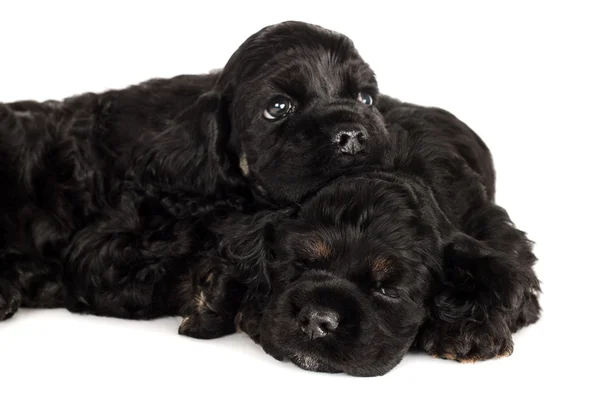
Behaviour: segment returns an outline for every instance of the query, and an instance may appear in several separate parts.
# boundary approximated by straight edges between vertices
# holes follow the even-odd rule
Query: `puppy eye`
[[[306,261],[302,260],[298,260],[294,262],[294,268],[297,270],[303,271],[309,269],[308,263]]]
[[[392,288],[379,287],[376,291],[381,294],[387,297],[394,298],[399,298],[400,294],[399,290]]]
[[[358,100],[364,104],[368,106],[371,106],[373,103],[373,97],[368,93],[363,91],[358,94]]]
[[[293,106],[291,100],[283,96],[278,96],[273,99],[268,107],[264,110],[263,115],[266,119],[271,120],[275,120],[280,119],[289,114],[293,110]]]

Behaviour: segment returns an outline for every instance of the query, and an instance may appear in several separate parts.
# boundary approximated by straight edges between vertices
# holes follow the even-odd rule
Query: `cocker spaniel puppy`
[[[338,178],[295,209],[225,219],[214,230],[220,237],[218,250],[194,273],[197,284],[184,288],[189,307],[183,309],[184,320],[179,333],[200,338],[214,337],[231,332],[234,324],[261,345],[265,351],[278,359],[287,359],[308,370],[367,376],[384,374],[397,365],[412,346],[435,356],[469,363],[512,354],[513,348],[512,333],[538,319],[540,308],[537,298],[540,286],[532,266],[536,260],[526,234],[515,227],[507,212],[494,202],[494,168],[487,147],[469,128],[446,111],[399,103],[387,98],[384,115],[395,139],[395,166],[389,170],[357,173]]]
[[[10,317],[21,307],[54,307],[66,305],[70,310],[131,318],[151,318],[173,308],[169,296],[168,282],[190,252],[187,228],[193,217],[201,224],[212,215],[232,211],[251,212],[267,205],[282,206],[298,201],[332,179],[363,165],[385,164],[384,150],[390,143],[382,116],[374,105],[379,93],[374,75],[346,36],[315,26],[298,22],[288,22],[264,28],[247,39],[220,72],[204,75],[157,79],[124,89],[78,95],[61,101],[22,101],[0,105],[0,268],[0,320]]]
[[[277,359],[287,358],[305,369],[372,376],[388,372],[412,346],[441,357],[465,361],[489,359],[512,352],[511,332],[538,320],[538,283],[532,268],[535,258],[526,235],[513,225],[507,213],[494,202],[494,170],[488,148],[466,125],[442,110],[413,106],[378,94],[373,74],[345,37],[314,26],[294,22],[268,27],[247,39],[220,73],[151,81],[119,91],[81,95],[58,102],[22,102],[0,105],[0,179],[4,194],[0,198],[0,320],[12,316],[19,307],[65,307],[72,311],[135,319],[182,314],[180,334],[211,339],[242,329]]]

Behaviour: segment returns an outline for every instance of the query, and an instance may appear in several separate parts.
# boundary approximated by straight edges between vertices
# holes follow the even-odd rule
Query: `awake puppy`
[[[296,202],[329,180],[360,166],[386,163],[383,152],[390,141],[381,115],[373,104],[378,94],[374,74],[346,36],[310,24],[288,22],[264,28],[245,40],[220,73],[152,80],[123,90],[78,95],[61,101],[0,103],[0,259],[0,320],[8,318],[20,307],[49,307],[66,306],[69,310],[129,318],[149,318],[176,310],[168,295],[173,279],[186,267],[191,245],[189,234],[190,217],[201,224],[214,213],[221,214],[232,210],[250,212],[269,204],[284,205]]]
[[[532,267],[536,259],[526,235],[515,227],[505,210],[494,203],[494,170],[488,149],[467,126],[445,111],[401,103],[390,99],[384,114],[395,139],[395,167],[387,171],[358,173],[338,178],[302,204],[299,209],[231,218],[219,224],[214,230],[220,235],[217,267],[211,269],[211,284],[192,288],[188,299],[198,310],[186,309],[180,333],[199,338],[215,337],[233,330],[232,318],[240,306],[234,322],[276,359],[288,359],[305,369],[365,376],[384,374],[397,365],[411,346],[437,357],[469,362],[510,355],[513,350],[512,333],[538,319],[540,310],[537,297],[540,287]],[[240,286],[236,299],[223,307],[229,292],[220,290],[226,281]]]

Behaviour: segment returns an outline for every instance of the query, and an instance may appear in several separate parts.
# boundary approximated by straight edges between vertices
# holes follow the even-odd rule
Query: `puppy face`
[[[239,157],[241,171],[259,187],[269,198],[282,203],[295,202],[327,181],[359,166],[385,164],[384,151],[389,138],[377,106],[378,91],[374,73],[361,58],[347,37],[312,25],[290,22],[265,28],[248,39],[233,56],[223,71],[220,82],[226,97],[230,97],[231,140]]]
[[[272,292],[264,312],[253,317],[249,313],[242,318],[258,318],[245,326],[257,326],[259,340],[265,351],[279,359],[287,358],[304,369],[326,372],[344,372],[352,375],[367,376],[384,374],[398,364],[411,345],[426,315],[425,303],[435,274],[442,262],[442,249],[439,217],[432,204],[432,196],[420,186],[408,181],[345,178],[323,190],[305,206],[296,220],[281,225],[276,235],[276,259],[270,271]]]

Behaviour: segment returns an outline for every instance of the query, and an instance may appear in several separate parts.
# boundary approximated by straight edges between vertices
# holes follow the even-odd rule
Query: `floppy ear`
[[[181,312],[185,317],[180,327],[179,334],[205,339],[219,337],[233,332],[236,328],[245,332],[254,340],[258,341],[260,317],[270,294],[270,278],[268,268],[273,258],[272,244],[275,224],[293,213],[292,209],[278,211],[263,211],[252,214],[232,214],[215,224],[212,230],[216,236],[217,245],[197,260],[198,268],[192,268],[189,275],[184,277],[178,295],[178,299],[185,298]]]
[[[162,205],[171,213],[179,218],[205,214],[220,205],[235,209],[239,201],[239,196],[235,196],[236,190],[232,189],[232,194],[228,198],[204,201],[193,195],[185,202],[187,188],[201,186],[209,199],[225,181],[232,188],[236,186],[243,187],[245,184],[239,170],[239,161],[236,154],[229,151],[230,125],[228,110],[228,103],[218,91],[210,91],[202,95],[191,105],[176,116],[166,129],[149,139],[150,143],[140,153],[136,164],[143,165],[146,171],[152,176],[154,181],[158,178],[167,181],[171,192],[178,192],[175,199],[169,198],[167,193],[160,196]]]
[[[154,146],[144,146],[145,148],[156,147],[165,155],[172,154],[170,162],[188,163],[192,166],[198,167],[201,163],[206,162],[206,157],[215,157],[219,155],[226,155],[224,146],[229,133],[229,121],[227,103],[218,91],[210,91],[199,96],[195,102],[175,116],[166,128],[152,137],[148,138]],[[180,156],[194,154],[197,158],[190,159]],[[180,169],[179,172],[187,170]]]
[[[272,259],[271,240],[272,225],[276,219],[273,212],[262,212],[252,215],[231,219],[218,229],[222,237],[219,244],[219,254],[230,262],[234,268],[236,277],[246,284],[261,281],[268,283],[267,264]]]
[[[259,338],[259,328],[260,316],[267,304],[271,291],[271,280],[269,268],[275,259],[274,247],[276,227],[285,219],[292,217],[297,211],[297,207],[292,207],[276,211],[268,210],[249,215],[236,215],[216,227],[220,240],[217,253],[228,263],[229,275],[245,286],[246,289],[241,308],[236,319],[237,328],[243,331],[257,342]]]
[[[234,268],[233,275],[244,284],[255,289],[265,289],[270,287],[270,279],[268,271],[269,264],[274,258],[275,227],[285,219],[292,217],[296,213],[298,208],[294,206],[279,210],[266,210],[248,215],[238,215],[230,217],[226,221],[215,228],[220,238],[218,249],[220,255],[228,261]]]
[[[176,119],[183,124],[189,123],[190,132],[197,143],[203,145],[204,149],[209,157],[215,159],[209,161],[223,161],[219,158],[226,155],[226,150],[230,129],[230,124],[228,112],[228,103],[219,91],[213,90],[201,95],[191,107],[186,110]]]

